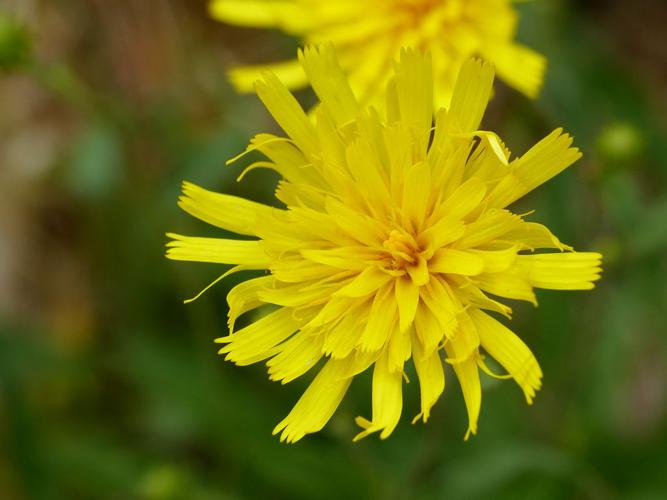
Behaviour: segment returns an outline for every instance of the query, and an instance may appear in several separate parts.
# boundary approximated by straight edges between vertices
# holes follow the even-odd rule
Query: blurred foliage
[[[0,12],[0,69],[7,70],[15,69],[26,63],[30,59],[31,40],[29,35],[24,26],[11,17]]]
[[[241,185],[234,182],[242,166],[224,167],[225,160],[242,150],[251,133],[275,128],[255,98],[235,95],[225,80],[225,68],[234,63],[290,56],[296,42],[278,34],[229,27],[207,20],[205,2],[119,0],[112,9],[102,0],[17,1],[0,3],[0,105],[0,185],[4,186],[0,214],[0,499],[232,499],[249,498],[516,499],[662,499],[667,497],[667,342],[663,316],[667,308],[667,190],[666,79],[659,62],[666,43],[661,20],[667,15],[664,1],[541,1],[522,4],[521,39],[549,56],[547,87],[535,103],[500,85],[484,127],[498,131],[518,153],[559,125],[573,133],[586,158],[522,203],[566,241],[583,250],[600,250],[606,255],[604,279],[593,293],[540,293],[538,310],[518,303],[512,326],[534,350],[545,372],[545,385],[532,407],[526,407],[517,387],[486,378],[479,435],[463,443],[466,414],[453,376],[428,425],[411,426],[408,418],[418,412],[417,388],[407,385],[403,422],[387,442],[371,438],[352,445],[353,417],[370,411],[370,378],[361,377],[327,429],[293,446],[281,445],[269,432],[297,399],[308,380],[280,387],[268,381],[261,366],[237,368],[218,359],[212,340],[225,331],[226,291],[242,277],[231,278],[188,306],[181,304],[221,273],[216,266],[167,262],[162,256],[165,230],[197,234],[213,230],[179,212],[175,203],[184,178],[212,189],[269,201],[276,179],[265,172],[252,172]]]

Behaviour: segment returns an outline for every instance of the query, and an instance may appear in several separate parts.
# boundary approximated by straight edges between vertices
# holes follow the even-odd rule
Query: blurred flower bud
[[[31,41],[30,36],[26,28],[10,16],[0,13],[0,70],[10,70],[18,68],[29,60],[31,52]]]
[[[644,140],[638,128],[631,123],[617,122],[607,125],[601,132],[598,137],[597,144],[597,149],[601,159],[604,164],[623,167],[633,163],[638,160],[642,153],[644,148]]]

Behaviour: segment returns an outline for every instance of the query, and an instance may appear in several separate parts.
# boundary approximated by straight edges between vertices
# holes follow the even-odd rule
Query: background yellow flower
[[[343,68],[348,72],[351,86],[362,102],[382,102],[384,87],[391,75],[392,63],[402,47],[414,47],[434,53],[434,86],[436,103],[440,106],[448,104],[460,66],[472,56],[480,56],[494,64],[498,74],[505,82],[531,97],[536,97],[541,87],[546,62],[544,56],[514,41],[519,18],[511,0],[304,0],[211,0],[210,9],[212,17],[228,23],[252,27],[278,28],[300,37],[305,44],[332,42],[336,45]],[[297,60],[272,64],[236,68],[229,73],[232,81],[240,91],[250,91],[263,70],[270,69],[291,89],[306,85],[307,81]]]

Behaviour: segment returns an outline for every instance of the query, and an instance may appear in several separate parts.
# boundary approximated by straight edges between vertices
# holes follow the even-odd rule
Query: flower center
[[[397,271],[404,270],[408,267],[417,264],[419,259],[419,255],[421,251],[418,244],[413,236],[403,230],[395,229],[389,233],[388,237],[383,243],[383,247],[388,251],[389,263],[390,268]]]

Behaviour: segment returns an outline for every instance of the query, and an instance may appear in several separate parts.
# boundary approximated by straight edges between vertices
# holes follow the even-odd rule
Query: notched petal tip
[[[493,83],[495,76],[495,71],[493,65],[480,59],[470,59],[462,65],[453,92],[449,114],[458,126],[460,132],[467,133],[478,130],[485,111],[492,93]]]
[[[470,437],[476,435],[477,431],[477,430],[476,426],[475,428],[469,428],[466,433],[464,437],[464,441],[468,441]]]
[[[411,424],[413,425],[417,424],[421,419],[423,424],[427,423],[430,417],[430,413],[423,413],[421,412],[418,414],[412,419]]]
[[[361,416],[357,416],[355,419],[355,423],[364,430],[355,435],[352,441],[357,442],[374,432],[372,422]]]

